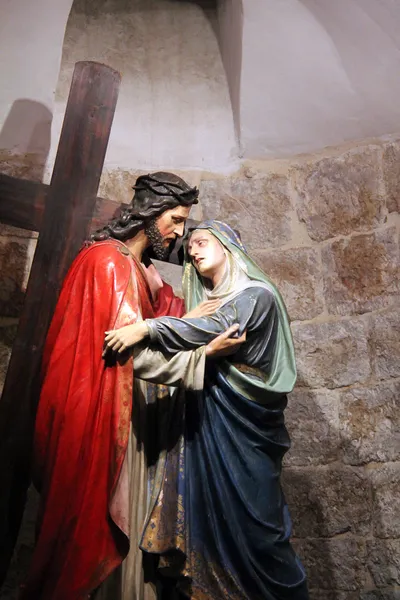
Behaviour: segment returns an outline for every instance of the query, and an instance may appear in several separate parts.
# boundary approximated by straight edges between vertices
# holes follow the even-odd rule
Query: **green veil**
[[[230,254],[235,264],[246,274],[249,279],[248,287],[254,287],[257,282],[274,295],[277,311],[277,331],[274,356],[271,366],[270,372],[263,377],[255,377],[245,373],[226,360],[219,362],[221,371],[228,381],[236,390],[250,399],[260,403],[268,402],[271,398],[271,394],[284,394],[289,392],[293,389],[296,379],[296,367],[294,350],[288,315],[282,297],[275,286],[253,260],[249,256],[239,236],[228,224],[215,220],[209,220],[201,223],[191,230],[206,229],[215,236]],[[188,311],[198,305],[204,298],[204,282],[194,267],[188,254],[186,244],[183,280],[183,289],[186,306]],[[238,293],[245,288],[241,287]]]

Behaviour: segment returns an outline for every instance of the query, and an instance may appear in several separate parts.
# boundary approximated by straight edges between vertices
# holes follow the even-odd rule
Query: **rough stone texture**
[[[379,379],[384,379],[392,377],[400,377],[400,310],[397,306],[396,308],[386,310],[385,312],[374,314],[368,317],[368,321],[370,326],[369,339],[369,343],[372,360],[372,367],[374,372]]]
[[[243,240],[249,249],[261,249],[281,246],[291,240],[291,215],[292,205],[287,178],[284,176],[270,175],[260,175],[250,178],[236,176],[224,179],[204,180],[201,184],[201,197],[204,219],[226,219],[230,225],[239,230]]]
[[[1,395],[5,379],[9,361],[11,355],[12,345],[16,335],[17,327],[17,323],[12,323],[3,325],[5,324],[0,325],[0,395]]]
[[[322,323],[306,324],[296,324],[292,327],[297,358],[298,372],[298,384],[310,387],[321,387],[336,388],[362,382],[367,379],[370,374],[369,358],[365,323],[360,320]]]
[[[103,170],[99,186],[98,196],[114,200],[121,203],[128,204],[131,202],[134,194],[132,187],[135,183],[137,177],[144,173],[141,171],[126,170],[118,168],[112,169],[113,170],[107,169]]]
[[[387,587],[393,585],[400,585],[400,540],[374,540],[367,543],[368,568],[373,578],[375,585],[379,587]]]
[[[298,203],[298,213],[300,220],[305,222],[310,236],[313,240],[320,241],[339,235],[347,235],[355,231],[365,231],[383,223],[385,218],[385,200],[381,192],[380,181],[381,175],[380,170],[380,149],[375,147],[358,149],[336,157],[325,158],[298,168],[292,172],[293,180],[299,196]]]
[[[400,272],[399,253],[396,228],[392,227],[374,233],[354,236],[349,239],[337,240],[322,248],[322,257],[324,284],[324,294],[329,313],[343,315],[363,312],[385,308],[399,299],[400,285]]]
[[[400,211],[400,146],[398,141],[394,143],[388,144],[384,150],[383,159],[383,168],[388,210],[391,212]]]
[[[111,199],[117,202],[125,204],[130,204],[134,195],[134,191],[132,188],[138,176],[149,172],[146,170],[113,168],[104,167],[99,184],[98,196],[105,198]],[[173,171],[176,175],[180,176],[191,185],[200,187],[200,206],[202,199],[202,195],[201,172],[195,171],[184,171],[174,168]],[[196,210],[199,206],[199,204],[192,207],[192,212],[196,213]],[[191,214],[191,217],[196,219],[198,217]]]
[[[396,589],[394,588],[390,588],[385,590],[373,590],[360,593],[360,600],[400,600],[400,589],[398,588]]]
[[[283,297],[291,320],[309,320],[319,315],[323,309],[323,301],[320,287],[321,271],[319,261],[319,252],[315,249],[302,247],[265,253],[254,251],[253,256],[256,261],[277,286]]]
[[[380,538],[400,538],[400,462],[390,463],[385,465],[371,470],[369,474],[373,490],[373,514],[374,534]]]
[[[32,181],[41,182],[43,179],[47,154],[43,152],[29,153],[25,153],[21,154],[12,152],[4,149],[0,149],[0,173],[22,179],[27,179]]]
[[[303,466],[325,464],[337,460],[339,451],[339,426],[338,393],[326,390],[310,390],[303,388],[296,388],[289,396],[289,401],[286,413],[286,424],[291,437],[292,445],[290,452],[286,455],[285,464],[289,466]]]
[[[1,223],[0,224],[0,237],[4,236],[13,237],[18,237],[28,239],[38,239],[39,233],[37,232],[23,229]]]
[[[35,245],[35,240],[31,240],[18,237],[8,236],[0,236],[0,272],[1,276],[0,287],[0,316],[18,317],[22,308],[25,291],[33,256]]]
[[[400,380],[383,383],[374,387],[361,387],[351,388],[343,392],[340,397],[340,433],[344,462],[355,465],[371,462],[380,462],[400,460],[400,413],[399,409],[400,387]]]
[[[365,477],[362,469],[354,469],[342,467],[332,468],[305,468],[301,469],[293,468],[286,468],[283,473],[283,486],[292,517],[294,528],[294,535],[299,538],[329,537],[348,532],[359,535],[368,535],[371,531],[372,504],[369,479]]]
[[[365,546],[363,541],[358,540],[351,536],[343,536],[332,539],[318,539],[296,540],[295,546],[308,573],[309,585],[311,589],[347,591],[358,591],[364,586],[365,578]],[[325,599],[325,594],[320,595],[321,600]]]
[[[309,591],[309,599],[312,600],[360,600],[359,592],[353,592],[333,590],[311,589]]]

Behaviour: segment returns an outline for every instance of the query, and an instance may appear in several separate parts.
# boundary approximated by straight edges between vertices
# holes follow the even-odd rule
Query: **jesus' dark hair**
[[[156,218],[167,210],[180,206],[189,207],[198,202],[198,187],[191,187],[181,178],[175,174],[164,172],[158,172],[151,174],[143,175],[138,177],[134,186],[135,194],[131,205],[123,210],[119,216],[111,221],[104,227],[92,234],[91,240],[98,241],[114,238],[121,241],[125,241],[135,236],[139,231],[145,227],[146,222]]]

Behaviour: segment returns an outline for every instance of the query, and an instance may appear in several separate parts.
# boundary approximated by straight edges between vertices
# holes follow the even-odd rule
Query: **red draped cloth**
[[[102,357],[104,332],[135,322],[141,313],[143,319],[164,314],[182,315],[183,302],[175,298],[170,287],[165,284],[159,291],[156,303],[152,307],[152,299],[144,270],[119,241],[111,240],[96,243],[81,251],[67,274],[47,337],[43,365],[43,383],[36,421],[34,448],[34,483],[42,493],[37,542],[29,574],[20,594],[21,600],[82,600],[87,598],[125,558],[129,550],[129,540],[112,518],[109,509],[118,481],[127,447],[131,419],[133,384],[133,362],[131,358],[108,367]]]

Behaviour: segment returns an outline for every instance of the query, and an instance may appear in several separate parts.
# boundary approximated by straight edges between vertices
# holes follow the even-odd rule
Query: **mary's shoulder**
[[[266,285],[259,282],[254,282],[243,290],[241,293],[244,298],[256,300],[258,301],[271,303],[275,302],[275,295],[273,290]]]

